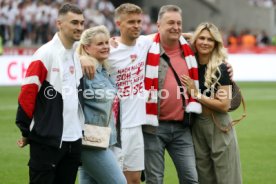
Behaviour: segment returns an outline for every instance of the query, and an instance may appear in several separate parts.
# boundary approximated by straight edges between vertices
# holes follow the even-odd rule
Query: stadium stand
[[[56,30],[55,25],[55,21],[58,9],[62,3],[67,2],[75,3],[84,9],[84,14],[86,18],[86,27],[105,24],[113,36],[119,32],[117,31],[113,19],[114,10],[115,8],[113,4],[110,0],[0,0],[0,48],[4,54],[11,49],[1,49],[1,48],[20,47],[30,48],[37,47],[51,39]],[[254,30],[245,28],[242,30],[234,28],[223,31],[223,36],[225,40],[226,46],[232,47],[234,51],[238,47],[250,47],[254,48],[257,46],[265,47],[264,46],[276,45],[276,35],[270,37],[266,30]],[[150,9],[145,8],[145,12],[150,12],[144,14],[143,27],[142,34],[149,34],[157,30],[155,22],[155,18],[151,15]],[[205,7],[214,13],[218,13],[222,11],[216,6],[216,0],[196,0]],[[248,3],[253,6],[259,6],[264,7],[275,6],[276,0],[248,0]],[[152,10],[157,7],[153,7]]]

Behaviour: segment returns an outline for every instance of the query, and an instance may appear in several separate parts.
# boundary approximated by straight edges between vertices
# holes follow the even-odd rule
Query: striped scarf
[[[158,71],[160,56],[160,35],[159,33],[154,37],[152,46],[151,46],[147,56],[146,68],[145,83],[145,89],[148,97],[146,104],[146,113],[147,115],[146,124],[156,126],[158,126],[158,106],[157,102],[158,96]],[[194,81],[197,88],[199,87],[198,76],[198,72],[197,63],[194,54],[186,40],[181,36],[179,41],[183,50],[186,63],[187,63],[189,75]],[[197,101],[187,94],[187,92],[185,89],[185,97],[189,97],[186,106],[186,112],[191,112],[200,114],[202,110],[201,104],[197,102]]]

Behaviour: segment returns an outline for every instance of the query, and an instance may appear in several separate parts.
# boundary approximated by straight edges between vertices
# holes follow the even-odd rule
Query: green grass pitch
[[[251,82],[249,83],[239,83],[246,101],[247,109],[247,117],[241,123],[236,126],[241,156],[243,181],[244,184],[275,184],[276,162],[276,118],[273,116],[276,115],[276,82],[268,82],[264,83],[256,82]],[[17,147],[16,142],[20,135],[19,131],[15,124],[15,115],[17,107],[17,98],[20,87],[0,87],[0,133],[1,137],[0,146],[0,184],[19,184],[28,183],[28,169],[27,164],[29,155],[28,154],[28,147],[21,149]],[[167,153],[166,155],[165,184],[177,184],[178,182],[176,173],[172,162]],[[237,118],[242,113],[240,109],[230,114],[233,118]]]

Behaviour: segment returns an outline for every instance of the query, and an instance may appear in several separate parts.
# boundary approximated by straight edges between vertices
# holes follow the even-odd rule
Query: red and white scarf
[[[148,96],[146,104],[146,113],[147,115],[146,124],[156,126],[158,126],[158,106],[157,102],[158,98],[158,72],[160,56],[160,35],[159,33],[154,37],[152,46],[151,46],[147,56],[146,68],[145,83],[145,89]],[[198,76],[198,69],[196,60],[194,54],[186,40],[181,36],[179,40],[184,53],[185,60],[187,64],[190,78],[193,79],[197,88],[199,87]],[[185,97],[189,97],[188,102],[186,105],[186,112],[191,112],[199,114],[202,112],[202,108],[201,104],[197,102],[197,101],[187,94],[187,92],[185,89]]]

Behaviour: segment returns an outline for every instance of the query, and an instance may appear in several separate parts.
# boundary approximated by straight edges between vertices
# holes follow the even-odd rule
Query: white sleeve
[[[151,46],[153,42],[153,38],[149,36],[141,35],[139,38],[141,43],[144,45],[147,50],[149,50],[149,49]]]

